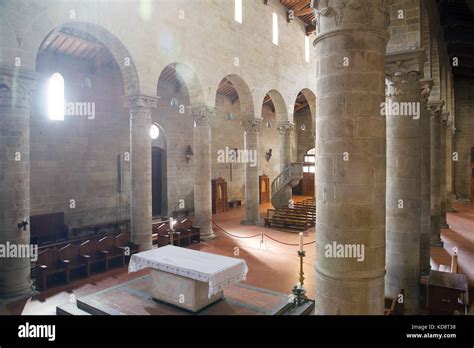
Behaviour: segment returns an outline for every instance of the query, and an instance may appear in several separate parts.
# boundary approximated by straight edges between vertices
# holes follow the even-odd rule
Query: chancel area
[[[474,280],[474,63],[474,4],[468,0],[272,0],[122,1],[0,0],[0,314],[5,315],[451,315],[471,315]]]

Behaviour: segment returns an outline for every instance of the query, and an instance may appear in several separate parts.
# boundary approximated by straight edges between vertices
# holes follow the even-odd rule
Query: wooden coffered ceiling
[[[315,18],[312,6],[311,8],[312,0],[280,0],[281,4],[288,8],[288,21],[291,21],[291,16],[290,18],[291,10],[294,18],[298,18],[305,23],[307,35],[309,35],[315,32],[316,27],[314,22]]]
[[[70,57],[88,62],[96,67],[110,66],[110,67],[115,65],[115,60],[107,48],[99,41],[89,34],[77,29],[64,26],[55,29],[48,35],[41,45],[39,51],[39,55],[57,56]]]
[[[474,1],[470,0],[437,0],[441,21],[441,25],[443,29],[449,55],[451,62],[454,57],[458,58],[459,66],[453,66],[453,73],[458,76],[462,76],[474,78]]]

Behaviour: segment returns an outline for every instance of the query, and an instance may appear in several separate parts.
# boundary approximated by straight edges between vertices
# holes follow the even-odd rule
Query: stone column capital
[[[37,86],[37,80],[39,75],[37,73],[25,71],[12,70],[4,68],[0,68],[0,106],[18,107],[22,108],[31,106],[32,98],[33,93]]]
[[[242,129],[246,132],[248,133],[252,132],[255,133],[259,133],[260,131],[261,126],[262,122],[262,119],[258,119],[254,118],[254,119],[245,120],[241,122]]]
[[[290,123],[286,123],[288,124],[281,124],[277,126],[277,130],[280,135],[285,135],[289,136],[292,135],[295,129],[295,125]]]
[[[403,95],[419,95],[419,85],[420,73],[417,71],[408,71],[410,72],[397,71],[390,75],[386,75],[386,79],[388,82],[386,88],[386,96],[391,97]]]
[[[434,122],[438,122],[441,120],[441,116],[443,111],[443,107],[445,103],[443,100],[438,100],[434,101],[429,101],[428,104],[428,108],[431,113],[431,120]]]
[[[386,53],[385,68],[386,75],[393,75],[400,72],[404,73],[408,73],[412,71],[415,71],[420,73],[423,72],[425,59],[426,54],[424,48],[417,48],[417,49]]]
[[[425,104],[423,105],[427,105],[432,88],[434,84],[434,81],[431,79],[421,79],[420,82],[421,93],[422,101]]]
[[[203,105],[199,106],[193,106],[189,107],[191,114],[196,126],[210,126],[211,120],[216,117],[217,109],[214,107]]]
[[[124,108],[131,109],[131,110],[136,109],[152,109],[157,108],[157,104],[159,98],[154,96],[150,96],[137,94],[137,95],[124,96]]]
[[[445,111],[441,113],[441,121],[446,125],[447,125],[450,118],[450,113],[449,111]]]
[[[389,28],[390,18],[388,3],[386,0],[374,0],[370,1],[362,0],[319,0],[314,2],[314,12],[316,21],[318,37],[316,41],[322,36],[331,32],[339,30],[351,30],[358,29],[384,31]]]

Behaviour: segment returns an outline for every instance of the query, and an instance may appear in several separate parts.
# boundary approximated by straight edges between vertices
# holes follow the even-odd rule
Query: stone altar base
[[[188,315],[283,315],[282,311],[288,304],[288,294],[280,293],[243,284],[238,284],[226,287],[223,298],[195,313],[188,310],[153,299],[152,290],[152,278],[148,275],[98,292],[77,300],[76,305],[69,303],[57,307],[57,315]],[[314,309],[314,303],[310,302],[296,310],[285,314],[290,315],[307,315],[312,313]]]
[[[151,269],[152,287],[152,292],[153,298],[191,311],[196,312],[222,299],[223,297],[223,291],[221,291],[210,298],[208,298],[209,287],[208,283],[206,283],[192,279],[154,269]]]

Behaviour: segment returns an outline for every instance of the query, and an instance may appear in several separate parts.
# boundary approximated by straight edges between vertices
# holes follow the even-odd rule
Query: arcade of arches
[[[299,262],[297,251],[298,233],[288,227],[264,227],[269,209],[290,209],[298,202],[314,202],[317,222],[304,231],[306,287],[310,298],[315,300],[314,314],[384,314],[385,297],[394,297],[403,289],[405,314],[428,313],[425,296],[428,278],[456,260],[456,273],[466,275],[467,284],[474,287],[474,73],[470,45],[474,45],[474,11],[465,0],[447,2],[431,0],[372,0],[337,6],[337,1],[244,1],[241,18],[236,18],[234,1],[101,1],[5,0],[0,2],[0,245],[42,245],[34,217],[60,217],[66,228],[64,239],[84,238],[99,225],[128,224],[131,241],[144,251],[155,248],[153,222],[186,215],[200,231],[200,242],[188,246],[193,249],[245,259],[249,267],[247,284],[287,294],[298,280]],[[70,291],[81,297],[133,278],[124,267],[95,275],[93,287],[84,278],[39,292],[30,258],[0,256],[0,301],[7,303],[0,310],[15,314],[49,313],[68,298]],[[328,255],[328,246],[362,246],[362,257]],[[272,238],[267,240],[234,238],[263,233]],[[226,182],[215,193],[213,186],[217,178]],[[288,17],[289,10],[298,15],[293,19]]]

